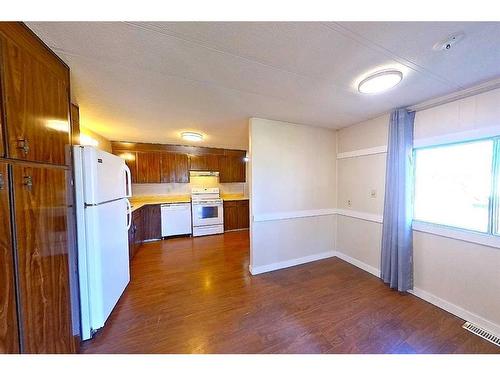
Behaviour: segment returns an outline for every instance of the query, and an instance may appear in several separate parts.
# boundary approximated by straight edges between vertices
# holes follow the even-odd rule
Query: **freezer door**
[[[98,204],[121,198],[123,198],[131,195],[130,182],[130,172],[123,159],[117,156],[95,148],[91,146],[79,146],[82,151],[83,172],[85,203],[88,205]]]
[[[103,327],[106,321],[130,280],[129,269],[128,234],[127,227],[127,199],[118,200],[95,206],[85,207],[85,252],[80,251],[79,258],[80,284],[82,309],[82,336],[84,340],[90,338],[93,331]]]

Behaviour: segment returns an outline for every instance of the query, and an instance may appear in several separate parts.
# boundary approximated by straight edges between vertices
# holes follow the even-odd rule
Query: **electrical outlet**
[[[352,206],[352,204],[351,200],[347,200],[347,206],[350,207]]]
[[[370,192],[370,197],[372,198],[376,198],[377,196],[377,191],[374,189],[373,188]]]

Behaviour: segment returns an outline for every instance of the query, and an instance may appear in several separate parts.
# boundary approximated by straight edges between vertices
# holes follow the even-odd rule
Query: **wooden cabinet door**
[[[190,155],[190,170],[209,171],[219,171],[219,155],[213,155],[207,154],[209,155]]]
[[[1,88],[2,86],[2,74],[0,69],[0,158],[3,158],[7,156],[6,154],[5,141],[5,127],[3,111],[3,96]],[[0,50],[1,52],[1,47],[2,41],[0,37],[0,39]]]
[[[200,155],[190,155],[189,158],[189,169],[192,170],[206,170],[205,159]]]
[[[249,201],[247,200],[241,200],[243,201],[238,201],[238,228],[241,229],[249,228]]]
[[[189,183],[189,160],[187,154],[165,152],[161,154],[161,182],[166,183]]]
[[[222,183],[228,183],[232,182],[232,172],[230,156],[222,155],[219,157],[219,182]]]
[[[134,239],[134,248],[133,250],[135,255],[139,246],[141,245],[145,238],[144,235],[144,226],[143,213],[144,207],[142,207],[133,212],[133,216],[132,218],[134,225],[135,230]]]
[[[14,278],[14,265],[11,232],[11,227],[9,197],[8,171],[7,164],[0,162],[0,260],[0,354],[19,353],[18,325],[16,311],[16,302]]]
[[[64,165],[70,162],[66,157],[65,149],[70,145],[70,136],[69,69],[47,49],[40,42],[26,27],[17,23],[0,23],[1,58],[5,125],[8,136],[8,157],[18,159]]]
[[[246,152],[227,150],[231,154],[220,156],[219,160],[220,166],[220,171],[219,180],[221,183],[246,182],[246,164],[244,160]]]
[[[15,209],[19,286],[22,343],[23,351],[27,353],[71,353],[75,351],[72,333],[68,257],[68,210],[66,176],[67,171],[62,168],[53,168],[16,165],[13,170],[14,205]]]
[[[238,229],[238,205],[236,201],[225,201],[224,204],[224,230],[226,231]]]
[[[232,181],[235,182],[245,182],[246,180],[246,164],[244,160],[244,155],[240,156],[232,156]]]
[[[136,183],[161,183],[160,172],[161,154],[158,152],[137,152],[136,157],[137,170],[137,174]]]
[[[144,240],[161,239],[161,205],[147,205],[142,208],[143,212],[144,228]]]
[[[132,222],[128,232],[129,253],[129,260],[131,261],[133,258],[135,254],[136,238],[136,230],[137,232],[136,222],[134,219],[135,215],[132,215]]]

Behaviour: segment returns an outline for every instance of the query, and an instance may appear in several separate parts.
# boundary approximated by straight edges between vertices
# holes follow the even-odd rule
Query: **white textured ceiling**
[[[112,140],[180,143],[179,134],[182,130],[200,131],[207,136],[204,145],[246,149],[248,141],[248,117],[259,117],[331,128],[342,127],[374,117],[396,107],[411,105],[492,79],[500,76],[500,23],[444,22],[344,22],[340,23],[302,22],[150,22],[130,23],[108,22],[31,22],[27,24],[71,67],[73,100],[80,106],[82,124]],[[360,95],[355,88],[360,77],[374,70],[395,67],[403,71],[405,78],[396,88],[379,95]],[[457,30],[465,32],[466,38],[449,51],[437,52],[431,46]]]

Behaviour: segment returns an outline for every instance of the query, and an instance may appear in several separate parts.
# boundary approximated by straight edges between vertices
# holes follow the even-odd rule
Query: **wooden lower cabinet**
[[[0,266],[0,354],[15,353],[19,353],[19,346],[18,329],[16,307],[15,284],[13,251],[12,244],[9,194],[8,183],[9,179],[8,170],[8,164],[0,162]]]
[[[161,205],[157,204],[155,205],[147,205],[141,208],[143,211],[144,235],[144,240],[148,240],[161,239]]]
[[[249,228],[249,200],[236,200],[234,201],[224,201],[224,230],[226,231]]]
[[[161,239],[161,205],[145,205],[132,212],[132,223],[129,232],[129,259],[132,260],[141,244],[146,241],[150,240]]]
[[[129,245],[129,260],[131,261],[135,255],[137,251],[138,247],[142,241],[138,240],[140,236],[139,229],[143,227],[141,223],[142,215],[140,208],[132,213],[132,221],[131,226],[128,233]]]
[[[76,350],[72,333],[68,259],[68,211],[66,175],[68,171],[63,168],[51,168],[35,166],[13,165],[14,214],[16,219],[15,230],[17,241],[17,252],[19,299],[19,305],[21,320],[21,341],[24,353],[72,353]]]

